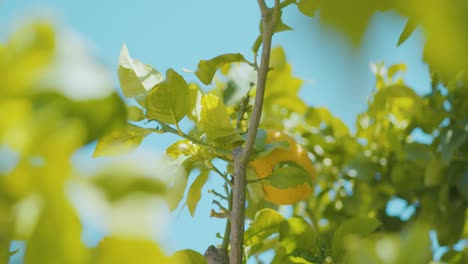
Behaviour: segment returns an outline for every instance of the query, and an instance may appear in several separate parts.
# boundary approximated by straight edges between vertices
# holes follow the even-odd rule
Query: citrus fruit
[[[306,150],[305,150],[291,137],[282,132],[273,130],[269,130],[267,133],[266,144],[283,141],[287,141],[289,144],[288,148],[277,148],[265,156],[259,158],[252,161],[250,165],[255,169],[256,173],[259,178],[265,178],[271,175],[275,166],[281,162],[293,161],[303,167],[310,175],[311,179],[314,180],[315,176],[315,170]],[[265,183],[261,185],[264,192],[264,199],[273,203],[280,205],[293,204],[304,199],[308,198],[313,191],[311,186],[306,183],[298,185],[291,188],[279,189]],[[287,177],[290,175],[282,175],[282,177]]]

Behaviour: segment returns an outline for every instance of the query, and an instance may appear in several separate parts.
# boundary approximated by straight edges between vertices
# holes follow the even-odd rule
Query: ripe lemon
[[[269,130],[267,133],[266,144],[283,141],[289,142],[289,148],[277,148],[267,155],[252,161],[250,164],[253,166],[259,178],[265,178],[271,175],[274,168],[278,163],[285,161],[293,161],[300,165],[309,173],[312,180],[315,178],[315,170],[311,160],[308,156],[307,151],[302,148],[293,138],[279,131]],[[273,187],[267,184],[263,184],[262,186],[264,193],[264,199],[273,203],[281,205],[293,204],[309,197],[313,190],[308,184],[305,183],[292,188],[282,189]],[[284,177],[288,177],[288,175],[284,175]]]

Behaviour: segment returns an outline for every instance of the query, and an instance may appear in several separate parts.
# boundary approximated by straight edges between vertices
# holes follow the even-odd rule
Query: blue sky
[[[0,0],[0,35],[4,36],[16,22],[36,16],[50,18],[60,25],[68,27],[78,32],[90,42],[101,62],[112,71],[114,80],[117,85],[116,70],[121,43],[126,43],[132,56],[152,65],[161,72],[171,67],[180,72],[184,69],[195,69],[199,60],[213,57],[223,53],[240,52],[251,58],[250,48],[258,33],[259,11],[255,1],[249,0],[226,1],[190,0],[171,0],[96,1],[88,0],[74,1],[52,0]],[[296,30],[275,35],[274,44],[283,46],[289,61],[293,66],[294,74],[305,81],[301,94],[309,105],[326,107],[353,128],[355,115],[365,109],[368,96],[374,85],[374,78],[369,69],[369,61],[383,61],[388,65],[405,62],[409,66],[404,78],[408,84],[420,93],[428,92],[430,80],[427,67],[422,61],[422,48],[424,40],[421,32],[417,30],[404,44],[397,48],[396,43],[406,21],[394,12],[380,13],[374,16],[361,45],[353,48],[346,42],[347,38],[328,27],[320,24],[317,18],[311,19],[303,16],[293,7],[287,7],[283,21]],[[203,252],[211,244],[220,243],[215,234],[224,230],[224,220],[209,218],[212,196],[205,193],[195,218],[191,218],[186,210],[177,210],[171,215],[170,237],[165,246],[168,252],[188,248]],[[162,137],[155,136],[143,142],[159,151],[164,151],[173,137]],[[89,228],[84,237],[90,241],[98,237],[98,233]],[[220,183],[212,177],[205,190]],[[194,81],[194,76],[186,73],[184,77]],[[84,155],[92,155],[90,150]]]

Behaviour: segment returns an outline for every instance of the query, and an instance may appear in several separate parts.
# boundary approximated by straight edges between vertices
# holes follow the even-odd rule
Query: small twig
[[[226,212],[224,213],[228,213],[230,211],[222,205],[219,201],[215,200],[213,200],[212,203],[213,204],[217,205],[221,211]]]
[[[228,197],[221,194],[212,189],[208,191],[210,192],[208,193],[211,193],[216,196],[222,199],[227,200],[228,200]]]
[[[226,222],[226,224],[223,239],[222,243],[221,248],[224,252],[228,252],[228,249],[230,240],[231,226],[231,222],[229,218],[228,218]],[[229,196],[228,203],[228,207],[230,213],[232,209],[232,191],[229,191],[228,188],[227,184],[223,185],[225,186],[226,192],[228,192],[228,198]]]
[[[226,183],[232,186],[232,184],[230,180],[228,178],[226,174],[221,172],[218,168],[211,163],[211,166],[214,172],[215,172],[219,175],[224,179]]]

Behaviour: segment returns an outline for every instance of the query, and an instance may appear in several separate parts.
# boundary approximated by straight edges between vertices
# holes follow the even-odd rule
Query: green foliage
[[[191,215],[194,216],[196,208],[201,197],[201,194],[202,188],[208,179],[209,173],[209,171],[205,170],[204,170],[197,176],[195,180],[190,187],[187,196],[187,206]]]
[[[206,85],[211,84],[213,78],[217,70],[221,68],[225,64],[236,62],[247,62],[242,54],[237,53],[235,54],[226,54],[218,56],[210,60],[203,60],[198,64],[198,68],[195,73],[198,78]]]
[[[271,51],[261,123],[250,160],[270,154],[277,148],[288,148],[287,141],[267,144],[265,129],[280,130],[292,135],[312,157],[316,171],[314,182],[302,167],[292,162],[277,164],[271,176],[258,180],[249,168],[246,217],[249,224],[244,237],[246,257],[252,260],[270,249],[274,251],[272,263],[429,263],[439,248],[431,248],[430,229],[437,243],[448,248],[441,260],[449,263],[467,263],[468,147],[468,63],[463,58],[468,58],[467,7],[464,0],[445,2],[431,0],[387,1],[301,0],[280,2],[285,6],[295,3],[300,12],[310,17],[319,12],[321,21],[343,31],[356,45],[362,37],[370,19],[375,12],[391,9],[409,18],[396,45],[404,43],[419,26],[426,36],[424,56],[433,78],[429,94],[418,94],[400,78],[407,66],[401,63],[386,67],[383,63],[375,65],[376,84],[365,111],[356,117],[356,128],[349,128],[326,108],[307,105],[299,95],[303,81],[292,75],[292,67],[287,61],[284,50],[278,47]],[[15,239],[27,241],[24,263],[207,263],[202,254],[186,249],[167,257],[153,241],[113,234],[102,241],[96,249],[87,248],[81,241],[82,224],[65,191],[76,182],[93,187],[112,205],[136,193],[163,198],[171,210],[184,203],[193,217],[210,174],[219,176],[226,182],[210,192],[220,198],[215,201],[221,212],[212,211],[212,216],[226,218],[232,202],[233,151],[243,144],[256,92],[255,77],[247,81],[232,78],[232,71],[243,69],[247,75],[256,76],[256,61],[250,62],[241,54],[226,54],[200,61],[194,77],[210,87],[200,87],[169,68],[165,77],[151,66],[130,57],[127,47],[122,46],[117,73],[126,105],[108,83],[102,85],[103,94],[78,98],[58,81],[46,82],[59,79],[53,61],[60,56],[56,50],[61,38],[48,23],[39,22],[22,27],[0,45],[0,146],[17,155],[18,159],[9,170],[0,170],[0,263],[7,263],[10,256],[9,245]],[[172,134],[182,137],[166,149],[166,163],[175,162],[177,166],[162,172],[168,179],[152,178],[134,168],[108,168],[86,177],[71,163],[72,156],[88,143],[98,140],[93,157],[120,155],[136,149],[151,132]],[[290,188],[304,183],[314,186],[314,193],[307,200],[288,207],[290,214],[278,213],[288,211],[262,200],[262,183],[279,188]],[[405,204],[401,213],[389,213],[396,199]],[[282,10],[274,32],[291,30],[281,19]],[[261,35],[252,46],[255,57],[262,40]],[[27,203],[34,213],[17,213]],[[187,187],[190,174],[195,179],[191,185]],[[218,168],[218,164],[227,165],[225,170]]]

